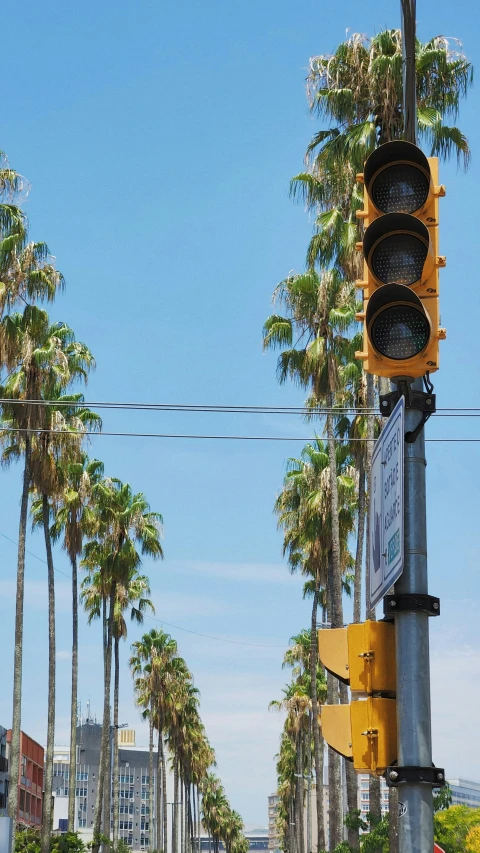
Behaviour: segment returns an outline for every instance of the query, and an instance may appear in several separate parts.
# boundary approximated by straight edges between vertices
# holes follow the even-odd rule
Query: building
[[[43,747],[23,732],[20,732],[20,756],[19,777],[17,782],[19,790],[17,820],[25,825],[40,827],[42,822],[44,769],[44,752]],[[6,741],[10,748],[12,734],[11,730],[7,730]],[[10,779],[8,784],[15,784],[14,780]]]
[[[7,747],[7,730],[0,726],[0,816],[6,816],[7,812],[8,790],[8,770]]]
[[[274,853],[280,853],[280,839],[278,835],[276,823],[277,817],[278,806],[280,799],[279,794],[275,793],[268,796],[268,849]]]
[[[365,821],[370,808],[369,781],[369,774],[360,774],[358,777],[358,807],[361,813],[361,818]],[[388,813],[389,809],[389,797],[388,788],[383,777],[380,778],[381,798],[381,807],[382,817]]]
[[[249,851],[267,851],[269,848],[269,835],[267,829],[258,829],[244,832],[245,837],[249,840]],[[206,835],[200,835],[200,850],[205,852],[212,851],[212,840]],[[220,840],[219,845],[219,850],[224,852],[225,848],[224,843]]]
[[[136,748],[135,730],[119,729],[119,811],[118,820],[119,838],[134,850],[147,850],[154,847],[153,836],[154,820],[150,820],[149,800],[150,796],[149,761],[149,750]],[[93,827],[99,768],[102,725],[87,717],[77,728],[75,831],[79,832],[86,843],[93,838]],[[55,800],[53,829],[62,831],[66,829],[68,816],[69,772],[69,747],[56,747],[54,758],[54,776],[53,789]],[[155,804],[156,780],[156,758],[155,754],[152,795]],[[113,785],[110,828],[113,829]],[[109,777],[113,780],[113,766]]]
[[[474,808],[480,808],[480,783],[462,778],[460,778],[453,780],[447,780],[452,793],[452,805],[465,805]]]

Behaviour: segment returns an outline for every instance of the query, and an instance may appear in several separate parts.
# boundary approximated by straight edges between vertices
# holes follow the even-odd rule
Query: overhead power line
[[[142,403],[115,401],[90,401],[77,402],[53,400],[14,400],[6,398],[0,398],[0,405],[12,405],[49,406],[75,408],[108,409],[131,411],[177,412],[199,413],[254,414],[292,414],[308,416],[322,416],[330,413],[335,414],[379,414],[378,409],[366,407],[345,406],[333,407],[321,406],[312,408],[304,406],[251,406],[247,405],[239,406],[223,404],[186,404],[164,403]],[[462,414],[480,416],[480,407],[445,407],[436,410],[441,416],[466,415]]]
[[[237,435],[220,434],[147,433],[128,431],[112,431],[66,430],[44,429],[32,430],[24,428],[18,428],[0,424],[0,430],[15,433],[35,433],[59,435],[66,434],[86,436],[107,437],[149,438],[168,439],[209,440],[254,441],[293,442],[312,442],[316,440],[316,436],[301,437],[295,436]],[[480,443],[480,438],[429,438],[426,442],[437,443]],[[337,437],[333,440],[338,443],[365,442],[370,441],[374,442],[377,440],[360,437],[345,438]]]

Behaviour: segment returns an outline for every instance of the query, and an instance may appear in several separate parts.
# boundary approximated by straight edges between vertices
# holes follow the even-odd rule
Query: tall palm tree
[[[155,727],[158,733],[157,796],[156,812],[157,828],[157,848],[168,851],[167,818],[166,766],[163,740],[166,721],[169,690],[173,677],[173,662],[177,654],[177,645],[175,640],[168,634],[161,630],[153,629],[132,645],[132,654],[130,660],[130,667],[134,681],[136,699],[137,703],[148,715],[150,725]],[[153,808],[152,787],[150,787],[149,800],[150,820],[153,816]],[[153,769],[153,745],[151,741],[150,765]],[[160,803],[160,792],[162,796],[162,803]],[[160,814],[163,819],[160,826]],[[160,775],[162,782],[160,786]]]
[[[314,676],[318,661],[318,651],[316,637],[316,617],[321,588],[328,588],[332,533],[329,456],[324,443],[317,438],[303,449],[301,458],[288,460],[284,486],[275,504],[279,527],[284,531],[284,551],[288,556],[289,564],[292,571],[299,569],[313,579],[313,600],[310,639],[310,677],[313,719],[318,720],[318,705],[316,693],[317,680]],[[341,544],[341,570],[343,575],[352,561],[348,546],[348,535],[353,531],[353,507],[354,473],[348,464],[348,456],[342,446],[336,446],[337,487],[340,505],[338,519]],[[323,821],[323,743],[318,726],[313,725],[315,768],[317,781],[316,800],[318,850],[325,848]],[[330,752],[329,763],[330,791],[336,790],[340,783],[339,757]],[[331,825],[339,827],[341,820],[338,809],[339,795],[330,797]]]
[[[129,484],[124,484],[118,479],[102,480],[93,487],[97,520],[96,537],[85,545],[82,565],[91,573],[100,572],[102,595],[106,605],[106,624],[104,705],[100,760],[97,792],[94,815],[93,838],[93,853],[98,853],[105,779],[107,771],[106,755],[110,737],[110,701],[112,650],[117,589],[122,583],[126,584],[131,571],[140,567],[142,554],[155,559],[164,557],[160,540],[162,519],[160,515],[151,511],[145,496],[141,493],[134,494]],[[105,825],[109,834],[110,815],[105,815]]]
[[[45,414],[41,432],[37,434],[32,452],[31,463],[31,480],[37,497],[32,504],[33,525],[43,527],[46,548],[48,576],[49,624],[49,676],[47,731],[47,743],[45,767],[45,797],[50,803],[53,778],[53,765],[55,714],[56,659],[54,570],[50,529],[50,523],[55,514],[55,503],[62,490],[62,481],[65,466],[79,458],[81,442],[85,430],[99,429],[102,421],[98,415],[83,406],[83,394],[70,395],[62,394],[62,387],[57,383],[45,389],[45,395],[51,402],[44,409]],[[84,373],[93,365],[93,358],[85,345],[75,347],[71,372],[77,367]],[[51,823],[48,805],[45,806],[43,828],[43,850],[49,850]],[[69,360],[70,342],[66,347],[66,359]]]
[[[21,713],[21,680],[22,672],[25,541],[29,490],[33,482],[37,485],[45,475],[47,464],[43,465],[45,440],[51,433],[45,433],[45,423],[51,424],[48,407],[30,402],[46,400],[55,389],[62,389],[77,378],[86,377],[89,356],[78,348],[71,329],[63,323],[50,324],[47,312],[28,304],[22,313],[7,314],[0,320],[0,361],[9,372],[0,389],[0,395],[5,401],[2,406],[3,428],[0,432],[0,441],[3,447],[2,464],[8,464],[24,455],[24,466],[19,531],[16,608],[11,766],[12,776],[18,775]],[[52,562],[47,552],[49,568],[49,648],[50,670],[54,667],[53,599]],[[9,813],[16,816],[18,805],[18,790],[12,785],[9,791]],[[59,427],[57,439],[66,446],[72,443],[67,431]],[[50,735],[52,735],[52,712],[50,712]]]
[[[131,620],[137,624],[143,624],[144,614],[147,609],[156,612],[153,604],[147,596],[151,594],[149,582],[147,577],[138,573],[136,569],[132,569],[127,579],[120,582],[117,586],[114,619],[114,691],[113,714],[113,847],[115,851],[118,843],[119,789],[119,759],[118,736],[119,719],[120,639],[126,639],[128,631],[124,615],[129,609]],[[102,574],[98,571],[87,576],[82,583],[81,599],[88,614],[88,623],[102,617]],[[105,799],[105,816],[110,814],[110,798],[108,795]],[[153,787],[152,775],[148,783]],[[110,785],[106,785],[105,789],[110,789]]]
[[[91,503],[92,497],[92,488],[103,475],[103,463],[96,459],[90,460],[84,451],[77,460],[66,463],[63,467],[61,482],[62,488],[55,506],[54,520],[50,532],[53,540],[57,541],[63,533],[63,546],[70,559],[72,574],[72,669],[71,692],[70,747],[68,819],[69,832],[73,832],[75,824],[76,753],[78,662],[78,559],[82,552],[84,535],[94,532],[95,518]]]

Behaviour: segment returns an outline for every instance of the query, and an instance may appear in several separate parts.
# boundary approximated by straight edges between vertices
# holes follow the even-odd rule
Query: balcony
[[[8,761],[5,756],[1,755],[0,756],[0,772],[8,772]]]

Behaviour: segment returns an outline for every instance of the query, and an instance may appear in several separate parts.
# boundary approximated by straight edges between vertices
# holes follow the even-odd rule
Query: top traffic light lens
[[[427,346],[430,336],[430,329],[428,321],[424,313],[412,305],[392,304],[379,311],[372,321],[370,332],[373,345],[380,355],[398,361],[410,359],[416,356]]]
[[[406,163],[397,163],[382,169],[373,180],[370,192],[373,201],[378,210],[384,213],[413,213],[422,208],[428,198],[430,186],[429,178],[422,170],[413,165]]]

